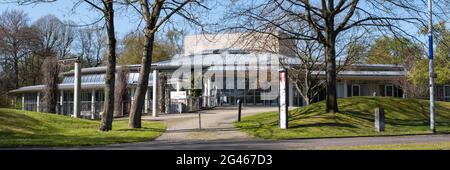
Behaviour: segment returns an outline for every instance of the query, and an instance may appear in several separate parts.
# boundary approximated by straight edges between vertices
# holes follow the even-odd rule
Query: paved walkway
[[[162,115],[159,117],[145,117],[142,119],[151,120],[161,120],[165,121],[167,128],[166,132],[155,141],[181,142],[186,141],[198,141],[221,140],[248,140],[252,138],[233,127],[233,122],[237,120],[237,112],[236,107],[218,107],[210,110],[204,110],[200,112],[201,122],[201,129],[199,129],[199,113],[170,114]],[[242,116],[245,116],[263,112],[276,111],[279,107],[244,107],[242,110]]]

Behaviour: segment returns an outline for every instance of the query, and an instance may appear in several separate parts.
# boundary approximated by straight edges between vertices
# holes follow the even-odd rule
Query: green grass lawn
[[[330,147],[323,149],[330,150],[450,150],[450,142],[439,142],[437,143],[418,143],[398,144],[391,144],[371,145],[351,146]]]
[[[69,146],[92,145],[100,145],[118,143],[146,141],[152,140],[161,135],[165,130],[165,126],[163,122],[147,121],[142,121],[142,129],[131,129],[127,128],[128,120],[113,121],[113,130],[109,132],[102,132],[97,130],[99,126],[99,121],[80,119],[64,116],[52,114],[8,109],[0,109],[0,147],[42,146]]]
[[[290,111],[289,118],[289,129],[280,129],[278,125],[278,112],[273,112],[263,113],[242,118],[242,122],[235,122],[234,125],[243,131],[253,136],[266,139],[282,139],[305,138],[332,137],[355,136],[397,135],[406,134],[423,134],[430,133],[429,128],[429,103],[427,100],[405,99],[382,97],[354,97],[350,98],[343,98],[338,100],[340,113],[334,114],[325,113],[325,102],[316,103]],[[450,132],[450,102],[436,102],[436,112],[437,130],[440,132]],[[374,109],[379,106],[383,106],[385,110],[386,121],[385,132],[374,132]]]

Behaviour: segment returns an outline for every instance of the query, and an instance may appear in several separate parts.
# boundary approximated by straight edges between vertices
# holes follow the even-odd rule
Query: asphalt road
[[[368,145],[391,144],[423,143],[450,142],[450,135],[446,134],[441,134],[439,135],[425,135],[403,136],[366,137],[334,138],[310,139],[276,140],[278,141],[268,140],[259,140],[255,139],[245,140],[219,140],[197,141],[172,141],[158,140],[147,142],[133,143],[106,145],[108,146],[78,147],[64,147],[42,148],[12,148],[15,149],[29,149],[33,150],[35,149],[39,150],[43,149],[58,150],[306,150],[325,149],[329,147],[348,146]]]

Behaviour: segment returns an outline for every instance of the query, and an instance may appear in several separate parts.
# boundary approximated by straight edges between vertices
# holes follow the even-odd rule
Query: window
[[[394,90],[393,85],[385,85],[385,96],[393,97],[394,95]]]
[[[352,85],[352,96],[360,96],[360,85]]]
[[[344,88],[347,88],[347,97],[351,97],[352,95],[352,85],[350,84],[348,84],[347,87]]]
[[[65,77],[63,81],[63,84],[72,83],[74,82],[74,77],[72,76],[68,76],[70,77]]]
[[[444,85],[444,97],[446,98],[450,98],[450,85]]]

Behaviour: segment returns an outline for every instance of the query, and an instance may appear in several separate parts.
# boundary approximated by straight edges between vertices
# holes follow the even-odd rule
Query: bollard
[[[242,121],[241,120],[241,113],[242,105],[240,99],[237,100],[238,106],[238,122]]]
[[[384,109],[383,107],[379,107],[375,109],[375,130],[378,132],[380,132],[384,131],[385,121]]]

